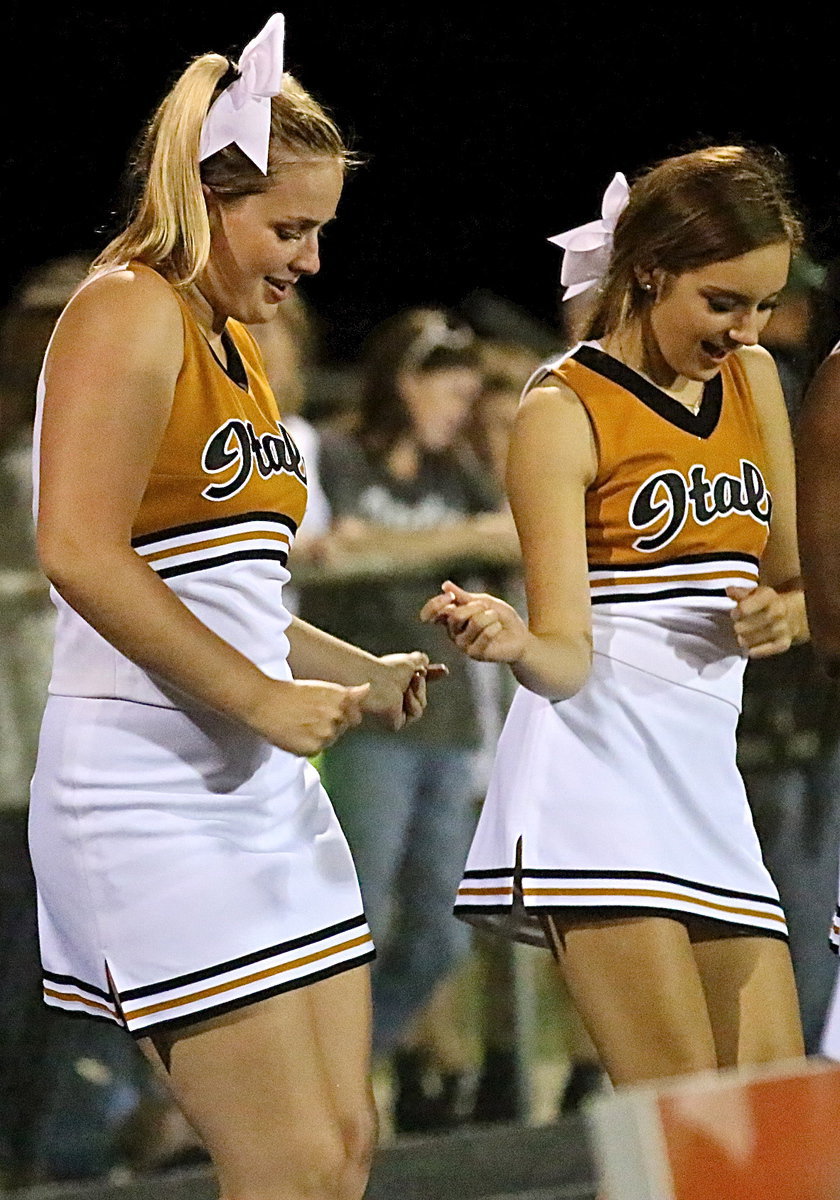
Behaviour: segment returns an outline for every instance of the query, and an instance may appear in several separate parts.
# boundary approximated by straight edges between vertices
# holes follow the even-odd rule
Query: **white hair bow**
[[[614,230],[619,217],[628,202],[629,188],[625,175],[619,172],[615,174],[603,197],[601,209],[601,218],[547,239],[565,250],[561,271],[561,283],[566,289],[563,299],[569,300],[598,283],[607,271],[612,251]]]
[[[282,87],[284,56],[284,14],[274,13],[262,30],[244,49],[239,61],[240,76],[224,90],[210,108],[202,129],[199,157],[202,161],[234,142],[263,174],[267,175],[271,119],[271,98],[279,93]]]

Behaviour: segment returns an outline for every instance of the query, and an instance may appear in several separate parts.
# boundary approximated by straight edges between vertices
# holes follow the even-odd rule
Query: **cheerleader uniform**
[[[822,1034],[820,1052],[825,1056],[835,1061],[840,1061],[840,974],[835,979],[835,983]],[[840,955],[840,895],[829,929],[829,946],[834,955]],[[832,355],[840,354],[840,343],[831,350]]]
[[[538,372],[528,386],[562,381],[577,394],[590,419],[598,454],[598,472],[586,495],[586,532],[592,612],[593,662],[588,681],[574,697],[555,703],[519,687],[500,738],[489,790],[456,899],[456,916],[544,946],[539,914],[655,915],[720,922],[750,934],[787,938],[778,893],[764,865],[734,757],[745,658],[734,636],[726,587],[755,588],[768,531],[771,501],[764,479],[764,455],[748,379],[737,354],[732,354],[705,388],[696,415],[594,343],[586,343]]]
[[[316,771],[304,759],[274,747],[238,723],[185,697],[120,654],[53,591],[58,612],[53,669],[32,789],[30,840],[37,882],[45,1001],[53,1006],[122,1023],[137,1037],[160,1027],[189,1024],[355,967],[374,956],[350,852]],[[227,371],[216,357],[177,290],[183,318],[184,356],[170,417],[132,531],[132,547],[198,618],[275,680],[291,679],[282,588],[291,579],[286,562],[306,503],[306,466],[282,424],[254,340],[235,320],[226,325]],[[108,454],[104,444],[90,453]]]

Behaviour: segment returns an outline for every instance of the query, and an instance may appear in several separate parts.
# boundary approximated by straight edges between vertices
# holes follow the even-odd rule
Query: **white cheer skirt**
[[[829,1007],[822,1036],[821,1051],[825,1056],[835,1061],[840,1061],[840,974],[836,979],[832,997]],[[829,947],[836,954],[840,953],[840,897],[833,917],[829,933]]]
[[[736,705],[717,696],[681,685],[595,652],[590,678],[576,697],[554,704],[520,687],[500,738],[490,786],[456,901],[455,914],[479,925],[494,927],[516,939],[545,945],[539,914],[562,911],[567,917],[597,910],[597,915],[661,915],[685,921],[702,918],[738,927],[739,931],[786,938],[788,932],[776,889],[764,865],[743,785],[735,764]]]
[[[43,721],[38,763],[32,786],[30,839],[37,882],[45,999],[50,1005],[123,1023],[136,1035],[204,1019],[353,968],[374,956],[350,851],[316,771],[305,760],[277,749],[222,717],[205,710],[190,713],[131,701],[50,696]]]

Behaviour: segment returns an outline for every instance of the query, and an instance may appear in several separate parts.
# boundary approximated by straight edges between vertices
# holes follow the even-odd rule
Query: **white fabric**
[[[827,1057],[840,1062],[840,974],[835,978],[835,984],[822,1035],[821,1053]],[[838,903],[831,924],[829,934],[829,945],[835,954],[840,953],[840,896],[838,896]]]
[[[820,1050],[825,1057],[840,1062],[840,975],[836,980],[822,1035]]]
[[[4,530],[0,550],[0,811],[27,808],[29,784],[34,767],[39,727],[50,675],[54,617],[45,582],[40,586],[31,509],[31,437],[23,431],[0,456],[0,510],[3,514]]]
[[[152,1024],[192,1019],[344,970],[371,956],[372,946],[349,848],[315,769],[303,759],[273,747],[238,724],[200,707],[180,711],[126,701],[51,697],[47,703],[31,805],[31,851],[39,889],[39,924],[47,1003],[113,1019],[106,968],[111,974],[130,1028],[136,1033]]]
[[[592,612],[593,647],[595,651],[617,661],[651,672],[662,679],[688,689],[703,692],[729,703],[740,712],[746,658],[736,640],[730,615],[735,602],[726,597],[688,597],[684,601],[598,605]],[[739,579],[738,586],[751,586]]]
[[[561,270],[561,283],[566,289],[563,300],[569,300],[598,283],[605,275],[609,265],[613,244],[613,236],[617,221],[629,199],[629,187],[625,176],[619,172],[613,178],[603,197],[600,218],[596,220],[549,238],[550,242],[563,248],[565,252]]]
[[[299,531],[309,537],[322,535],[328,533],[332,522],[331,508],[320,479],[320,434],[317,428],[298,414],[292,414],[283,418],[283,424],[291,435],[302,456],[306,466],[307,488],[307,503],[306,512]]]
[[[236,562],[204,572],[183,575],[167,580],[168,586],[201,622],[258,666],[269,678],[286,679],[292,677],[287,661],[289,647],[286,632],[292,616],[283,603],[283,586],[289,582],[289,571],[276,560]],[[183,697],[127,658],[97,632],[52,588],[50,594],[57,611],[50,694],[96,698],[115,698],[178,708]]]
[[[476,924],[499,925],[521,940],[542,941],[534,910],[561,906],[651,910],[730,922],[784,937],[785,925],[775,887],[763,863],[743,785],[735,765],[736,706],[596,652],[589,681],[575,697],[555,705],[521,687],[516,694],[499,743],[493,776],[466,866],[455,912]],[[525,910],[515,902],[517,846],[520,840]]]
[[[271,118],[271,98],[281,92],[284,61],[284,16],[277,12],[269,20],[263,29],[245,48],[239,60],[240,77],[225,89],[210,108],[202,129],[199,157],[201,162],[234,142],[263,174],[267,175]]]

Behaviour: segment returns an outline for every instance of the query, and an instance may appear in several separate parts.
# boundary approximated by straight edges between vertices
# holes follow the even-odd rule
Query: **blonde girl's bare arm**
[[[298,697],[298,712],[281,703],[283,693],[296,685],[269,680],[253,663],[203,625],[131,547],[131,530],[170,414],[175,385],[183,361],[183,324],[179,305],[166,284],[149,273],[125,270],[92,282],[74,298],[58,325],[46,366],[41,450],[38,548],[43,569],[60,594],[93,628],[130,659],[194,699],[247,724],[277,744],[304,754],[326,718],[324,710],[345,703],[344,689]]]

